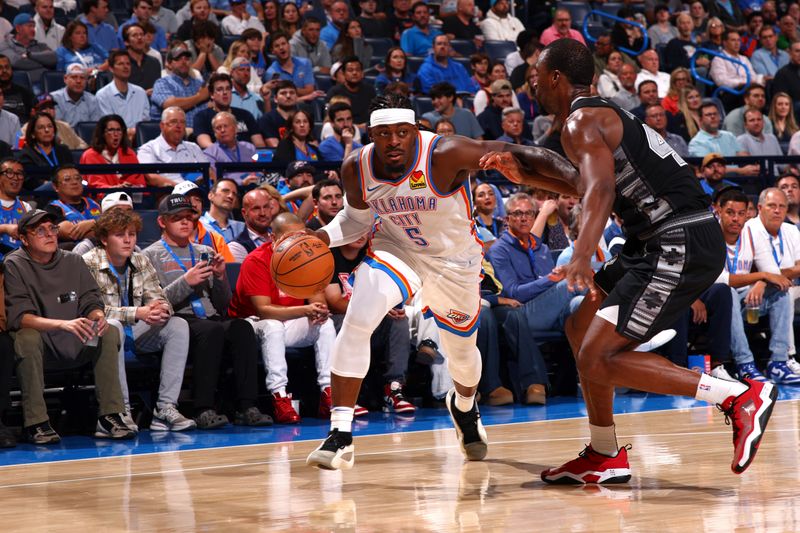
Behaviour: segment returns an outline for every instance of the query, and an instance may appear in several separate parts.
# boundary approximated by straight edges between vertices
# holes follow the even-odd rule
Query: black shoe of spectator
[[[17,443],[16,439],[10,430],[4,425],[0,421],[0,448],[11,448],[16,447]]]
[[[56,444],[60,442],[60,437],[50,425],[49,421],[45,421],[34,425],[23,428],[23,437],[30,443],[39,445]]]
[[[273,425],[273,420],[269,415],[261,413],[257,407],[253,406],[248,408],[243,412],[236,412],[234,422],[235,425],[250,426],[269,426]]]
[[[98,417],[95,434],[95,438],[108,438],[116,440],[134,439],[137,433],[128,428],[120,415],[116,413],[112,413]]]
[[[217,429],[222,427],[229,423],[228,419],[225,415],[221,415],[212,409],[206,409],[199,414],[195,419],[197,425],[197,429]]]

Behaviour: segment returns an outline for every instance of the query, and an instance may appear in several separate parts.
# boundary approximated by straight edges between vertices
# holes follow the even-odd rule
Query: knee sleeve
[[[445,330],[439,330],[441,344],[447,357],[448,370],[453,380],[459,384],[468,387],[477,386],[481,378],[482,360],[476,342],[477,331],[468,337],[457,335]]]
[[[402,302],[403,297],[396,283],[382,270],[364,265],[360,265],[355,274],[354,291],[339,333],[334,345],[331,363],[331,371],[339,376],[363,379],[369,369],[370,357],[370,337],[391,308]]]

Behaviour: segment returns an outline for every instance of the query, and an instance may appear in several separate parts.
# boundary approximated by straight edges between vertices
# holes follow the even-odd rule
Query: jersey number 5
[[[404,230],[411,241],[418,245],[422,247],[428,247],[429,243],[421,236],[421,231],[417,226],[410,227],[404,228]]]

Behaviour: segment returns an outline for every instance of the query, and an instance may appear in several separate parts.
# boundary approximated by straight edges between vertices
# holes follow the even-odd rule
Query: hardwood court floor
[[[0,467],[0,530],[5,531],[215,531],[238,532],[265,531],[321,532],[326,531],[380,532],[619,531],[800,531],[800,469],[798,465],[800,402],[779,401],[756,461],[742,477],[732,474],[729,467],[732,453],[731,432],[720,414],[712,407],[621,415],[616,419],[621,442],[630,442],[634,477],[629,485],[606,487],[550,487],[539,482],[540,470],[573,457],[585,445],[586,419],[575,419],[488,426],[491,447],[486,462],[464,464],[452,429],[358,437],[355,469],[343,473],[306,468],[303,460],[317,442],[305,441]]]

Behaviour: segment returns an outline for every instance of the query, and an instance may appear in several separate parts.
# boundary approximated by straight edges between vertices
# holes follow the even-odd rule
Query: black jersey
[[[660,135],[629,112],[600,97],[580,97],[572,103],[570,113],[585,107],[605,107],[613,109],[621,119],[623,126],[623,136],[620,144],[614,152],[616,183],[616,197],[614,203],[614,211],[622,220],[626,234],[630,237],[636,237],[653,229],[674,215],[709,209],[710,202],[688,164],[680,157]]]

